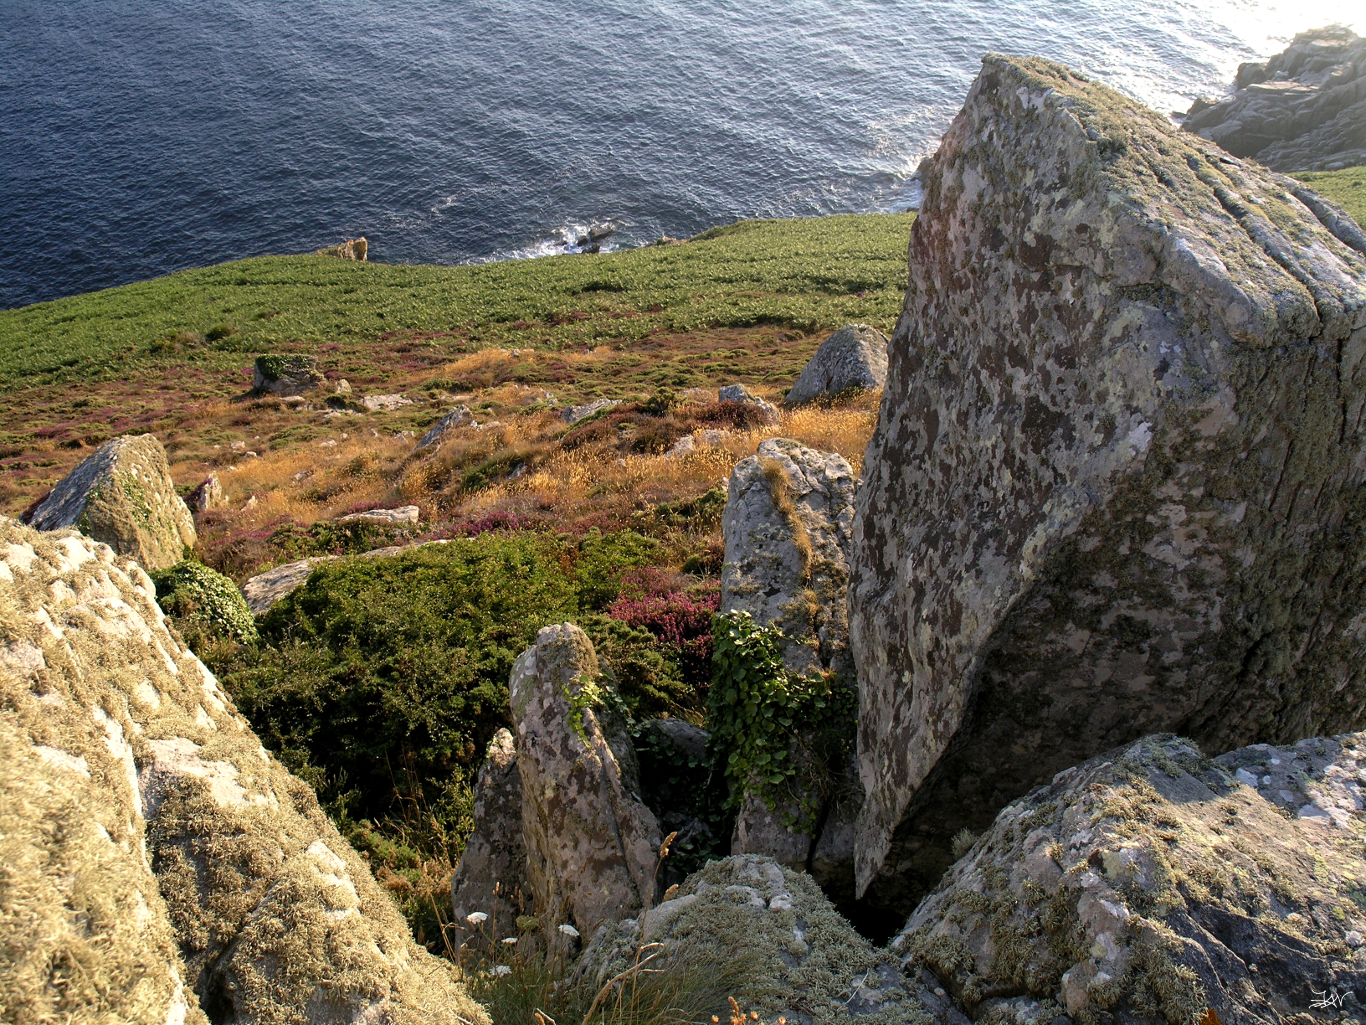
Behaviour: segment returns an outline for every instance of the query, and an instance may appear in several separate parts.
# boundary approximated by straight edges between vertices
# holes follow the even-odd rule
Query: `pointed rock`
[[[532,895],[527,878],[527,857],[522,818],[522,785],[512,733],[500,728],[491,742],[477,778],[473,807],[474,831],[468,840],[451,884],[455,927],[465,936],[485,936],[495,942],[519,933],[515,918],[529,911]],[[470,921],[469,915],[487,915],[483,921]]]
[[[822,397],[833,396],[852,388],[875,390],[883,387],[886,379],[888,339],[881,331],[863,324],[850,324],[833,333],[821,345],[785,397],[784,403],[790,406]]]

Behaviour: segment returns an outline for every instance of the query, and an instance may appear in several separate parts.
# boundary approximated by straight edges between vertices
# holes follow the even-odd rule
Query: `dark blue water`
[[[947,126],[986,51],[1045,54],[1093,74],[1165,110],[1222,87],[1240,61],[1275,52],[1297,30],[1332,20],[1357,21],[1356,3],[1255,4],[1230,0],[1153,4],[1148,0],[1063,0],[1051,3],[903,0],[677,0],[508,0],[501,2],[320,3],[303,0],[0,0],[0,307],[11,307],[248,255],[306,251],[364,233],[376,261],[454,263],[559,252],[589,224],[610,222],[619,228],[609,245],[625,246],[747,217],[900,209],[916,200],[911,174]]]

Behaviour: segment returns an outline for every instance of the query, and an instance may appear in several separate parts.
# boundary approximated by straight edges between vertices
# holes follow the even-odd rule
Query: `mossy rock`
[[[316,358],[303,354],[268,354],[257,357],[254,367],[254,389],[281,395],[294,395],[320,386],[326,378],[318,369]]]
[[[186,560],[170,569],[153,575],[159,604],[166,613],[177,619],[197,624],[241,642],[252,643],[257,639],[254,617],[237,585],[228,577],[196,561]]]

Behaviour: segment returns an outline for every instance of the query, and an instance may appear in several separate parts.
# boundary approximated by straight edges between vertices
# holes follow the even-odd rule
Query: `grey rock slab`
[[[466,405],[458,405],[450,410],[430,429],[423,436],[414,449],[414,453],[433,447],[438,447],[450,431],[467,424],[473,424],[474,417]]]
[[[886,379],[888,338],[881,331],[863,324],[850,324],[838,330],[825,339],[785,397],[785,404],[792,405],[838,394],[852,388],[875,390],[883,387]]]
[[[613,408],[620,404],[619,400],[603,398],[581,405],[567,407],[561,411],[560,417],[566,424],[574,424],[596,413]]]
[[[512,733],[501,728],[491,741],[477,778],[473,808],[474,830],[466,844],[451,884],[454,923],[462,945],[475,937],[495,942],[520,934],[515,919],[529,909],[532,894],[528,879],[527,854],[523,833],[521,780]],[[487,915],[484,921],[471,921],[469,915]]]
[[[761,411],[766,422],[771,423],[778,423],[780,419],[778,408],[773,404],[753,393],[742,383],[719,387],[718,392],[718,401],[742,403],[756,407]]]
[[[187,506],[193,514],[200,514],[227,507],[227,501],[225,493],[216,474],[211,474],[195,488],[185,500]]]
[[[851,562],[850,623],[860,688],[859,770],[866,796],[857,831],[858,886],[880,904],[908,911],[948,866],[953,835],[985,828],[1002,806],[1059,771],[1127,739],[1178,727],[1214,751],[1353,728],[1362,723],[1366,573],[1346,524],[1366,515],[1363,359],[1366,355],[1366,263],[1293,194],[1296,183],[1230,156],[1122,95],[1047,61],[988,57],[960,115],[921,172],[927,196],[911,235],[908,291],[892,346],[879,424],[866,452]]]
[[[419,522],[420,508],[417,504],[393,508],[376,508],[343,515],[335,520],[338,524],[355,522],[386,526],[415,525]]]
[[[510,700],[522,792],[522,818],[530,882],[538,914],[573,926],[587,936],[601,923],[623,917],[653,900],[661,835],[656,818],[640,798],[639,769],[625,722],[593,699],[601,669],[591,643],[580,627],[568,623],[542,628],[535,644],[517,659],[510,677]]]
[[[369,412],[382,412],[393,411],[414,404],[413,400],[402,394],[393,394],[363,396],[359,401]]]
[[[0,993],[24,992],[35,1008],[68,1020],[94,1005],[107,1015],[115,1001],[132,1021],[484,1023],[488,1015],[467,995],[452,966],[417,946],[394,902],[323,813],[312,790],[270,755],[205,666],[169,630],[147,573],[109,548],[69,530],[44,534],[0,517],[0,608],[4,608],[5,642],[0,648],[0,699],[7,711],[0,725],[0,818],[6,840],[5,869],[26,869],[21,886],[5,883],[7,949],[50,960],[38,987],[15,973],[34,966],[7,956],[0,964]],[[94,986],[90,1001],[61,1006],[61,995]]]
[[[725,546],[720,611],[747,611],[760,625],[777,624],[785,635],[784,660],[789,669],[800,674],[831,669],[852,680],[854,670],[849,656],[846,594],[849,578],[848,557],[852,544],[855,477],[843,456],[813,449],[792,440],[779,438],[762,441],[755,455],[739,461],[730,479],[722,524]]]
[[[918,908],[889,947],[910,971],[928,971],[957,1008],[976,1020],[1024,1008],[996,1008],[1001,998],[1058,1005],[1075,1021],[1106,1013],[1116,1020],[1147,1023],[1193,1020],[1212,1008],[1222,1022],[1282,1024],[1309,1010],[1325,996],[1355,1017],[1366,994],[1366,963],[1355,955],[1348,937],[1366,928],[1366,911],[1338,895],[1366,870],[1361,844],[1346,839],[1365,825],[1360,792],[1366,781],[1366,737],[1360,734],[1306,740],[1289,747],[1255,745],[1209,760],[1189,741],[1165,733],[1096,756],[1007,806]],[[1300,799],[1326,812],[1322,815],[1291,810]],[[1276,791],[1284,783],[1296,792],[1287,801]]]
[[[1232,95],[1217,101],[1197,100],[1187,114],[1182,127],[1216,143],[1235,156],[1252,159],[1280,171],[1331,170],[1366,163],[1366,40],[1340,25],[1298,34],[1287,49],[1264,63],[1246,63],[1239,68]]]
[[[148,572],[169,568],[183,559],[186,548],[193,547],[197,539],[192,513],[176,491],[164,449],[153,434],[116,437],[100,446],[59,483],[35,511],[28,522],[39,531],[74,526],[93,539],[107,544],[120,554],[134,559]]]

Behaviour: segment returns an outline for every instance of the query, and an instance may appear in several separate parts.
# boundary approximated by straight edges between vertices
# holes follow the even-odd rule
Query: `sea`
[[[573,253],[590,228],[611,229],[602,249],[624,248],[741,219],[907,210],[919,202],[916,167],[939,143],[987,52],[1041,55],[1062,61],[1164,111],[1184,111],[1196,96],[1224,93],[1238,64],[1278,52],[1296,32],[1333,22],[1366,28],[1358,0],[794,0],[0,0],[0,308],[9,308],[257,254],[306,252],[364,234],[372,261],[456,264]]]

